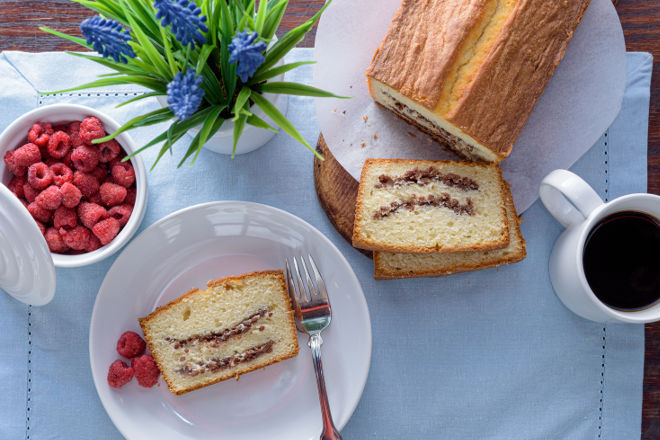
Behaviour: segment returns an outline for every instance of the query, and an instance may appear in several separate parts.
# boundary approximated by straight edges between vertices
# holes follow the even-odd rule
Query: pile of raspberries
[[[97,117],[87,117],[83,121],[57,125],[40,122],[33,125],[27,133],[27,143],[14,150],[7,151],[4,157],[4,163],[13,176],[7,187],[21,200],[35,220],[45,238],[51,252],[63,254],[78,254],[93,251],[111,242],[128,221],[134,207],[136,196],[135,173],[130,161],[122,162],[125,154],[121,147],[114,139],[100,144],[92,144],[92,141],[107,136],[102,122]]]
[[[115,360],[110,366],[107,377],[108,384],[114,388],[119,388],[131,381],[134,375],[137,380],[138,384],[144,387],[150,388],[156,384],[160,375],[160,372],[152,356],[144,353],[146,348],[146,342],[136,333],[131,331],[127,331],[122,334],[117,343],[116,348],[118,353],[122,356],[131,360],[130,366],[120,359]]]

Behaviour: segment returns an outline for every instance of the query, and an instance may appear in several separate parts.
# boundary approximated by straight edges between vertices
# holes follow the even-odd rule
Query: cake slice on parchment
[[[569,42],[591,0],[550,1],[546,0],[439,0],[435,1],[402,0],[387,34],[378,48],[366,73],[370,94],[377,103],[449,147],[464,158],[498,163],[507,156],[539,97],[563,56]]]
[[[367,159],[363,167],[359,186],[352,241],[354,246],[362,249],[406,253],[454,252],[497,249],[506,247],[509,243],[509,226],[505,204],[507,190],[499,167],[493,164],[466,162],[440,161],[425,161],[402,159]]]
[[[299,349],[292,307],[282,271],[263,271],[209,281],[206,292],[195,288],[139,320],[149,349],[171,392],[181,394],[256,370],[279,361],[296,356]]]
[[[526,245],[520,230],[520,224],[510,192],[507,187],[506,207],[509,225],[509,232],[510,240],[509,245],[503,248],[494,250],[445,253],[412,254],[381,252],[374,252],[374,278],[382,280],[391,279],[450,275],[455,273],[478,270],[514,263],[523,260],[526,256]]]

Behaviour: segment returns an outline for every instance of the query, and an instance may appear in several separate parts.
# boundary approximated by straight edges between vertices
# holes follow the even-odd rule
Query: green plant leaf
[[[169,108],[162,108],[145,114],[144,115],[140,115],[128,121],[111,134],[102,138],[93,140],[92,143],[95,144],[106,142],[113,139],[123,132],[136,127],[152,125],[158,123],[166,121],[173,118],[175,116]]]
[[[80,45],[93,51],[92,46],[87,44],[85,39],[79,37],[75,37],[43,26],[38,29],[45,32],[46,32],[59,37],[63,38],[72,42]]]
[[[243,87],[239,93],[236,99],[232,112],[235,116],[231,120],[235,121],[239,118],[240,110],[244,107],[248,100],[252,91],[249,87]]]
[[[127,100],[117,105],[115,108],[119,108],[137,101],[148,98],[152,97],[161,96],[165,96],[165,94],[156,92],[149,92],[135,97]]]
[[[261,36],[266,17],[266,15],[268,8],[268,0],[260,0],[257,15],[255,19],[254,26],[254,30]]]
[[[218,117],[224,108],[224,106],[214,106],[211,111],[204,120],[202,128],[193,139],[188,149],[177,166],[178,167],[182,166],[189,157],[194,153],[195,155],[192,160],[190,165],[194,164],[201,149],[208,139],[216,133],[224,121],[224,119]]]
[[[288,0],[283,0],[275,3],[271,2],[272,7],[268,12],[267,16],[265,20],[261,35],[262,38],[268,40],[272,39],[272,38],[279,26],[283,17],[285,12],[288,5]]]
[[[332,0],[328,0],[318,12],[306,22],[288,32],[267,51],[265,57],[265,61],[255,74],[258,74],[272,67],[294,47],[301,41],[318,20],[327,7],[331,4]]]
[[[298,83],[290,82],[269,82],[254,86],[259,92],[305,96],[320,97],[328,97],[346,99],[350,99],[347,97],[339,96],[329,92],[310,86]]]
[[[49,95],[81,90],[89,88],[93,88],[118,85],[126,84],[141,85],[154,91],[164,94],[166,93],[166,83],[148,76],[142,75],[124,75],[124,76],[108,78],[104,78],[79,86],[52,92],[44,92],[43,95]]]
[[[296,140],[305,146],[317,156],[321,159],[324,159],[319,153],[315,151],[291,123],[275,106],[262,96],[258,94],[252,94],[252,100],[280,127],[288,134]]]
[[[242,112],[235,121],[234,126],[233,135],[233,139],[232,158],[236,157],[235,156],[237,144],[243,131],[246,121],[248,116]]]
[[[247,123],[256,127],[265,129],[270,130],[274,132],[275,132],[279,131],[273,127],[265,121],[259,117],[253,114],[251,114],[247,119],[246,121]]]
[[[261,74],[253,76],[249,81],[248,84],[249,85],[257,84],[266,80],[280,75],[303,65],[315,64],[315,61],[306,61],[302,62],[298,62],[286,64],[271,69],[263,72]]]

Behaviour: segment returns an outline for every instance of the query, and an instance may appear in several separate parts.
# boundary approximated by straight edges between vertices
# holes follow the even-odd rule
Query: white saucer
[[[162,379],[153,389],[141,388],[134,380],[119,390],[109,387],[106,378],[109,365],[119,357],[115,349],[116,340],[126,330],[140,331],[137,319],[194,287],[204,288],[207,280],[256,270],[282,269],[285,257],[303,253],[312,253],[327,284],[333,309],[333,323],[324,333],[323,361],[331,409],[338,429],[345,426],[359,401],[368,375],[371,353],[371,326],[366,301],[358,280],[349,264],[334,245],[315,228],[289,213],[264,205],[242,202],[215,202],[195,206],[173,213],[145,230],[127,246],[108,272],[97,296],[90,325],[90,360],[95,386],[105,409],[116,426],[127,439],[262,439],[277,440],[318,439],[321,431],[321,418],[312,363],[306,336],[299,335],[301,350],[297,357],[245,375],[238,381],[227,381],[180,396],[171,395]]]

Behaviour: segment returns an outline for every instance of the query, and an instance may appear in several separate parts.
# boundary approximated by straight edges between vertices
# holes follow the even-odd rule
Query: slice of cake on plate
[[[478,270],[517,262],[523,260],[526,255],[526,249],[525,242],[520,230],[520,224],[509,189],[507,187],[506,207],[508,219],[510,242],[505,248],[483,251],[475,251],[444,253],[411,254],[382,252],[374,252],[374,277],[381,280],[389,279],[451,275],[455,273]]]
[[[283,271],[262,271],[210,281],[205,291],[194,289],[139,320],[149,349],[171,392],[181,394],[256,370],[279,361],[296,356],[299,349],[291,302],[286,287]]]
[[[403,0],[366,73],[371,95],[376,102],[446,145],[466,159],[499,162],[507,156],[541,93],[564,54],[566,47],[589,4],[589,0],[552,1],[544,0],[447,0],[437,1]]]
[[[437,161],[425,161],[401,159],[367,159],[362,170],[358,193],[352,241],[355,247],[371,250],[411,253],[449,252],[499,249],[509,245],[509,227],[505,203],[507,190],[499,166],[492,164],[469,162]]]

